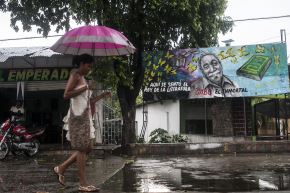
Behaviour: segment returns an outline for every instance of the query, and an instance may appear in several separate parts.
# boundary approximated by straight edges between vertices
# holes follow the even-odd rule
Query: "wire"
[[[61,35],[52,35],[45,37],[41,36],[31,37],[15,38],[7,39],[0,39],[0,42],[5,41],[21,40],[28,39],[32,39],[43,38],[56,37],[63,36]]]
[[[282,16],[277,16],[265,17],[253,18],[241,19],[233,20],[233,22],[238,22],[249,21],[262,20],[273,19],[286,18],[290,17],[290,15],[280,15]]]
[[[278,36],[274,36],[261,40],[260,40],[254,43],[259,43],[267,41],[273,39],[279,38],[282,36],[280,35],[276,35]],[[286,35],[289,35],[290,33],[286,33]]]

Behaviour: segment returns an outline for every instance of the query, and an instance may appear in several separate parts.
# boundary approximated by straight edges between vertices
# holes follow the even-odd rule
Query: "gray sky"
[[[288,42],[290,41],[290,17],[286,18],[272,19],[251,21],[235,22],[235,24],[232,32],[219,36],[220,46],[224,46],[224,43],[220,42],[223,40],[230,39],[234,40],[231,45],[245,45],[264,43],[281,42],[280,29],[285,29],[286,31]],[[228,0],[228,6],[226,10],[225,15],[231,16],[233,20],[253,18],[268,17],[286,15],[290,15],[290,0]],[[287,47],[288,52],[289,54],[289,42]]]
[[[285,29],[290,42],[290,17],[287,18],[273,19],[252,21],[236,22],[233,31],[219,37],[220,46],[225,45],[220,41],[228,39],[233,39],[234,41],[231,45],[245,45],[263,43],[280,42],[280,29]],[[225,15],[230,16],[235,20],[241,19],[287,15],[290,15],[290,0],[228,0],[228,6]],[[23,32],[20,30],[17,34],[10,26],[10,19],[9,14],[0,13],[1,22],[0,39],[6,39],[24,37],[39,36],[41,35],[36,33],[36,29],[30,32]],[[57,41],[58,37],[54,38],[28,40],[8,41],[0,42],[0,47],[11,47],[34,46],[50,46]],[[54,35],[57,33],[53,31],[48,35]],[[78,25],[73,24],[73,28]],[[287,50],[290,50],[289,45]],[[60,32],[62,35],[64,32]]]
[[[23,32],[21,23],[19,26],[20,30],[16,33],[10,26],[10,14],[8,13],[4,13],[0,12],[1,23],[0,38],[1,40],[4,39],[10,39],[26,37],[39,37],[42,35],[37,33],[37,28],[33,28],[32,31],[28,32]],[[30,47],[41,46],[50,46],[57,41],[60,37],[53,37],[49,38],[45,38],[29,40],[24,40],[8,41],[0,41],[0,47],[26,47],[26,46]],[[58,35],[55,31],[54,28],[53,29],[49,34],[50,35]],[[72,28],[77,27],[77,23],[72,23]],[[64,33],[66,32],[60,30],[59,35],[65,34]]]

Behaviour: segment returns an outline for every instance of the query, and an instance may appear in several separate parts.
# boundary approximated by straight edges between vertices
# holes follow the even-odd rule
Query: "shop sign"
[[[269,44],[245,45],[241,46],[198,48],[192,48],[176,50],[146,52],[142,55],[145,68],[144,85],[143,83],[144,93],[144,100],[182,99],[183,98],[203,98],[226,97],[244,97],[265,95],[289,93],[289,83],[287,59],[286,43],[271,43]]]
[[[70,73],[70,72],[72,68],[36,68],[32,69],[0,69],[0,82],[9,82],[28,81],[61,81],[68,80]]]

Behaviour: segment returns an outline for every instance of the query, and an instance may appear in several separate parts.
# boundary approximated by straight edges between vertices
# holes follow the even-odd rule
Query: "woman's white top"
[[[90,90],[86,90],[79,95],[71,98],[70,100],[70,104],[71,104],[67,114],[63,119],[64,124],[63,129],[66,130],[67,130],[67,132],[66,136],[67,140],[70,140],[70,136],[69,129],[68,121],[70,114],[71,109],[75,115],[78,116],[82,114],[87,107],[88,105],[88,101],[92,93]],[[89,107],[90,127],[90,138],[95,138],[95,130],[91,114],[90,108]],[[74,89],[78,89],[85,86],[86,85],[79,85],[79,86]]]

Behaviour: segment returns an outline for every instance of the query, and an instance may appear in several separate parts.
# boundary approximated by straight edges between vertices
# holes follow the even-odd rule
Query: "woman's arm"
[[[68,82],[65,89],[64,95],[64,99],[69,99],[73,97],[77,96],[88,89],[88,85],[82,87],[78,89],[74,89],[78,84],[79,80],[80,82],[81,77],[78,73],[74,72],[73,71],[70,75]]]
[[[101,99],[108,96],[111,96],[111,92],[103,92],[103,93],[97,96],[91,98],[90,100],[91,104],[94,104]]]

